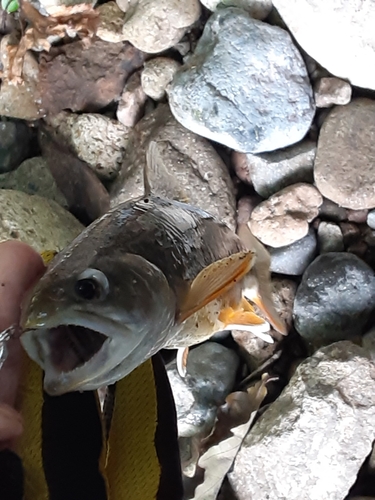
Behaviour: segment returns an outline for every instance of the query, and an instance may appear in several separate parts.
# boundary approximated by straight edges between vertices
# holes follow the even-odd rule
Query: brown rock
[[[270,246],[276,248],[288,245],[304,237],[308,233],[309,223],[319,214],[319,208],[323,200],[318,190],[309,184],[299,183],[285,188],[261,203],[253,210],[250,220],[250,226],[251,230],[256,237],[265,244]]]
[[[228,170],[218,154],[207,140],[187,130],[174,119],[167,105],[159,105],[157,109],[142,119],[130,134],[128,146],[120,174],[111,188],[111,202],[112,206],[129,199],[133,199],[144,194],[144,171],[146,160],[146,152],[151,141],[156,142],[156,156],[155,160],[158,167],[157,172],[149,172],[149,179],[153,193],[188,202],[216,215],[233,229],[235,225],[235,200],[232,183]]]
[[[88,224],[105,213],[109,208],[109,196],[107,191],[94,173],[87,164],[77,158],[64,144],[64,139],[52,130],[42,126],[39,136],[43,156],[46,160],[49,168],[55,180],[58,187],[65,197],[68,203],[69,209],[82,223]]]
[[[126,83],[119,102],[116,114],[118,121],[127,127],[133,127],[140,119],[143,115],[145,104],[147,100],[147,97],[141,85],[141,74],[139,70],[131,76]]]
[[[96,33],[99,38],[105,41],[113,43],[118,43],[123,41],[124,39],[122,32],[122,28],[125,20],[125,15],[122,11],[114,1],[111,1],[98,6],[96,10],[100,13],[99,22],[98,28]]]
[[[368,214],[368,210],[352,210],[348,209],[347,212],[347,217],[348,221],[353,222],[360,224],[362,224],[366,223]]]
[[[326,197],[344,207],[357,210],[362,209],[367,209],[375,207],[375,140],[375,101],[363,98],[353,100],[348,106],[334,108],[325,121],[320,132],[314,170],[315,182],[320,192]]]
[[[237,224],[245,224],[249,221],[251,214],[255,207],[261,203],[262,199],[256,194],[253,195],[245,196],[239,199],[237,207]]]
[[[142,65],[144,60],[144,54],[127,43],[111,43],[96,39],[88,47],[80,41],[51,49],[50,53],[41,55],[40,70],[40,80],[39,89],[43,99],[43,105],[48,113],[55,114],[65,109],[76,111],[94,112],[101,109],[120,97],[128,76]]]
[[[347,105],[350,101],[352,92],[351,85],[345,81],[335,77],[322,77],[316,84],[314,88],[314,94],[316,106],[319,108],[323,108],[330,107],[334,105]]]

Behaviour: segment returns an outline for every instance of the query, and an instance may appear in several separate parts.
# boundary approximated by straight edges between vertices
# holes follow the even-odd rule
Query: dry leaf
[[[188,493],[187,500],[216,500],[223,481],[230,468],[262,402],[267,394],[266,384],[271,378],[265,373],[261,380],[245,392],[233,392],[226,399],[226,403],[220,407],[216,423],[212,433],[202,444],[202,453],[198,461],[196,475],[190,482],[195,485],[200,481],[193,495]],[[187,491],[191,490],[188,484]]]
[[[17,46],[9,46],[8,50],[10,63],[8,74],[4,75],[8,81],[15,83],[22,83],[22,73],[23,61],[26,51],[32,49],[38,51],[49,51],[51,46],[49,39],[51,37],[63,38],[65,36],[73,37],[78,36],[84,40],[93,36],[97,30],[99,19],[99,15],[94,9],[91,4],[82,4],[70,6],[59,6],[54,10],[52,15],[46,16],[42,15],[33,5],[26,0],[20,1],[20,10],[22,15],[27,21],[29,25]]]

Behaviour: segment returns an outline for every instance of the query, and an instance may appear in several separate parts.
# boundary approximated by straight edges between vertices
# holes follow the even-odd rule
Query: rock
[[[332,343],[339,340],[351,339],[363,333],[363,328],[374,308],[375,300],[375,280],[374,273],[371,268],[355,255],[347,253],[332,252],[318,256],[305,272],[297,292],[294,304],[294,316],[296,329],[305,340],[315,347]]]
[[[252,19],[245,11],[235,8],[218,9],[208,20],[194,53],[176,75],[168,92],[171,109],[177,120],[189,130],[241,152],[259,153],[283,148],[299,141],[305,136],[311,124],[314,114],[314,107],[311,89],[305,65],[302,58],[287,32],[277,27]]]
[[[314,88],[314,93],[315,103],[318,108],[326,108],[335,105],[347,105],[350,101],[352,92],[351,85],[347,82],[338,78],[332,77],[324,77],[318,80]]]
[[[65,142],[76,154],[78,158],[86,162],[101,179],[110,180],[117,176],[123,160],[128,140],[128,133],[129,129],[118,122],[105,116],[98,114],[91,114],[87,113],[79,115],[67,112],[62,112],[57,115],[50,117],[48,121],[51,126],[57,129],[58,133],[63,137]]]
[[[23,82],[16,85],[8,80],[7,75],[9,72],[9,34],[2,38],[0,46],[1,64],[3,68],[3,75],[0,90],[0,116],[12,117],[27,120],[36,120],[40,118],[44,115],[41,102],[41,96],[38,88],[39,74],[38,62],[30,52],[26,52],[23,63],[22,74]]]
[[[125,15],[114,1],[110,1],[97,7],[96,10],[100,14],[99,23],[96,34],[99,38],[107,42],[116,43],[121,43],[124,39],[122,30],[125,19]]]
[[[235,352],[215,342],[206,342],[189,351],[186,376],[184,380],[178,375],[174,364],[168,368],[168,376],[171,384],[177,411],[179,437],[189,437],[195,435],[213,424],[217,407],[224,403],[225,398],[233,389],[236,373],[239,363],[239,358]],[[214,379],[216,384],[211,384]],[[209,421],[204,419],[209,416]]]
[[[282,150],[257,155],[247,154],[246,157],[247,161],[245,165],[246,169],[242,168],[237,171],[235,164],[236,173],[241,180],[248,183],[252,183],[257,193],[266,198],[289,185],[300,182],[313,183],[313,169],[316,150],[316,144],[311,141],[306,141]]]
[[[252,18],[260,20],[264,20],[268,16],[272,9],[272,0],[203,0],[202,4],[210,10],[213,11],[217,8],[230,7],[237,7],[247,11]]]
[[[373,138],[375,134],[375,101],[364,98],[354,99],[348,106],[334,108],[324,122],[320,132],[314,170],[315,183],[322,195],[343,207],[354,209],[367,209],[375,207],[375,180],[373,164],[375,157],[375,144]]]
[[[53,250],[60,251],[76,237],[83,230],[83,226],[67,211],[55,202],[36,195],[29,195],[20,191],[8,190],[2,189],[0,192],[1,215],[0,220],[0,241],[10,239],[14,239],[22,241],[32,246],[36,251],[40,253],[46,250]]]
[[[320,222],[318,229],[319,253],[338,252],[344,251],[344,246],[343,235],[339,226],[336,224],[328,222]]]
[[[253,195],[249,195],[241,197],[238,201],[237,208],[237,225],[241,224],[245,224],[249,221],[251,214],[254,209],[262,200],[258,195],[254,193]]]
[[[64,208],[68,208],[68,204],[66,199],[62,193],[58,188],[45,160],[41,157],[36,157],[25,160],[15,171],[0,175],[0,189],[10,189],[23,192],[32,195],[36,194],[42,197],[50,199],[56,202]]]
[[[317,241],[315,232],[311,227],[307,235],[301,239],[287,246],[278,248],[270,248],[268,249],[271,256],[271,272],[297,276],[302,275],[306,268],[314,259],[316,255]]]
[[[67,200],[70,212],[74,214],[86,226],[109,210],[109,195],[105,188],[93,171],[88,165],[77,158],[64,144],[64,138],[58,135],[55,131],[44,124],[39,129],[39,140],[43,155],[58,187]]]
[[[322,202],[322,198],[318,191],[311,185],[302,183],[298,183],[287,187],[272,196],[255,207],[250,218],[250,226],[251,230],[256,237],[265,244],[274,248],[286,246],[291,244],[307,235],[309,228],[309,224],[318,214],[320,206]]]
[[[323,198],[323,202],[319,210],[319,218],[329,220],[336,222],[341,222],[347,220],[347,210],[341,207],[335,203],[330,200]]]
[[[261,500],[275,499],[302,500],[342,500],[355,481],[358,471],[371,450],[374,438],[375,400],[374,366],[367,357],[364,349],[349,342],[340,342],[321,350],[301,364],[280,396],[265,412],[248,434],[237,456],[229,479],[238,500],[256,499]]]
[[[372,3],[365,3],[361,0],[333,0],[328,3],[323,0],[303,0],[296,3],[285,0],[274,0],[273,5],[278,11],[293,35],[304,50],[322,66],[335,76],[347,79],[354,85],[375,90],[375,74],[368,69],[375,66],[375,43],[372,33],[372,29],[375,23],[375,13]]]
[[[362,338],[362,346],[366,351],[369,356],[373,362],[374,364],[375,362],[375,328],[372,328],[370,331],[365,334]]]
[[[73,111],[95,112],[105,107],[119,98],[123,90],[125,82],[131,73],[142,66],[145,55],[127,43],[110,43],[96,38],[88,47],[81,41],[74,42],[58,47],[53,47],[48,54],[44,53],[40,56],[40,80],[39,87],[43,100],[43,106],[50,115],[54,115],[66,109]]]
[[[170,48],[180,40],[186,32],[188,27],[198,20],[201,12],[200,4],[198,0],[188,0],[184,2],[177,0],[138,0],[133,2],[131,6],[126,13],[125,23],[123,27],[123,39],[131,42],[134,46],[143,51],[149,53],[156,53],[164,51]]]
[[[17,121],[0,121],[0,173],[8,172],[19,166],[29,153],[31,137],[31,132],[29,128],[25,123]]]
[[[93,0],[82,2],[82,0],[33,0],[33,5],[38,8],[39,11],[44,15],[48,14],[52,14],[57,11],[61,11],[64,12],[63,9],[65,7],[83,4],[90,4],[94,5],[95,1]]]
[[[142,87],[146,95],[157,101],[161,100],[165,95],[166,89],[169,84],[173,80],[174,76],[181,65],[180,63],[172,59],[165,57],[158,57],[147,61],[144,65],[144,69],[141,77]]]
[[[159,105],[156,110],[145,117],[138,123],[130,135],[128,145],[120,174],[112,186],[110,192],[112,206],[129,199],[133,199],[144,194],[144,170],[146,162],[146,153],[150,141],[156,142],[156,156],[157,172],[148,171],[152,191],[157,194],[182,201],[186,201],[207,211],[218,217],[232,228],[235,228],[235,200],[233,186],[227,167],[210,143],[205,139],[194,134],[183,127],[173,118],[167,105]]]
[[[354,222],[358,224],[362,224],[366,223],[367,220],[368,210],[352,210],[348,209],[347,212],[347,220],[350,222]]]
[[[140,72],[135,72],[126,83],[118,104],[116,115],[118,121],[127,127],[133,127],[141,118],[143,114],[146,101],[147,101],[147,97],[141,85],[141,76]]]
[[[369,212],[367,218],[367,222],[368,226],[372,229],[375,229],[375,210],[373,210]]]

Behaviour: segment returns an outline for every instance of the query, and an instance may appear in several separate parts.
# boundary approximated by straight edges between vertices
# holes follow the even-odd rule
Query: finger
[[[11,440],[20,436],[23,430],[23,423],[21,415],[13,408],[8,405],[4,404],[0,404],[0,449],[3,442]]]
[[[18,241],[7,241],[0,243],[0,331],[19,321],[21,311],[20,306],[23,297],[26,293],[43,273],[44,269],[43,261],[37,252],[27,245]],[[7,358],[0,372],[0,402],[6,403],[12,406],[14,406],[21,368],[21,347],[18,340],[12,339],[7,345],[9,353]]]

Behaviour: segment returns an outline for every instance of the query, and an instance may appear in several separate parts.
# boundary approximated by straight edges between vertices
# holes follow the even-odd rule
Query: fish
[[[23,331],[20,340],[27,354],[44,369],[44,389],[50,395],[59,395],[73,391],[90,391],[117,382],[162,349],[178,349],[180,372],[184,373],[187,349],[210,338],[216,332],[235,328],[249,331],[271,342],[270,325],[283,334],[287,334],[285,325],[277,313],[270,297],[269,254],[251,234],[247,226],[240,227],[240,236],[209,213],[187,203],[154,195],[147,183],[147,169],[145,169],[145,192],[142,197],[117,205],[91,224],[74,240],[52,260],[22,310],[21,324]],[[267,320],[257,314],[250,300],[263,311]],[[146,164],[152,169],[152,150],[150,146]]]

